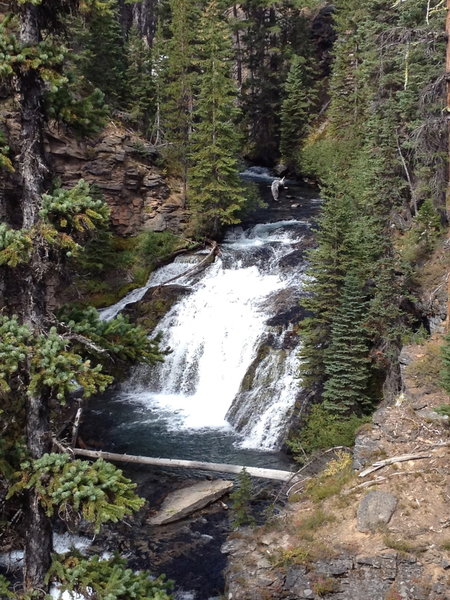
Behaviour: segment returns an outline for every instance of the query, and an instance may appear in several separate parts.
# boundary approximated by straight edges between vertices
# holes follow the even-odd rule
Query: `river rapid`
[[[313,243],[311,227],[320,205],[317,190],[289,181],[277,204],[271,199],[270,188],[273,177],[267,170],[258,168],[244,172],[242,177],[255,181],[268,207],[257,210],[242,226],[228,228],[215,261],[199,274],[179,278],[175,283],[187,289],[156,327],[155,333],[161,333],[163,346],[172,350],[162,365],[136,368],[127,380],[89,403],[81,433],[82,440],[104,450],[157,457],[188,459],[272,468],[291,469],[292,463],[282,448],[300,389],[298,351],[301,343],[294,325],[305,316],[299,305],[305,279],[305,252]],[[219,548],[229,531],[227,512],[219,505],[183,523],[158,528],[149,534],[153,542],[148,542],[143,532],[144,516],[133,542],[147,547],[145,565],[156,571],[164,571],[177,582],[179,599],[205,600],[218,596],[222,591],[221,569],[225,566]],[[148,498],[151,505],[158,506],[167,492],[193,479],[205,478],[205,473],[147,468],[129,470],[139,485],[139,492]],[[204,258],[203,253],[181,257],[152,274],[146,286],[133,292],[114,306],[102,311],[102,318],[111,318],[129,304],[140,300],[150,288],[181,274]],[[110,530],[103,541],[106,546],[114,545],[117,533]],[[144,566],[136,554],[136,568]]]

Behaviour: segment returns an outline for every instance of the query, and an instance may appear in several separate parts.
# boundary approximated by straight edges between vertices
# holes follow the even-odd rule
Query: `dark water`
[[[170,418],[165,418],[161,410],[153,410],[151,405],[133,400],[127,389],[127,384],[122,384],[90,400],[79,435],[89,447],[115,452],[156,457],[177,458],[291,470],[295,468],[289,456],[279,451],[273,452],[242,448],[238,445],[242,438],[230,428],[180,429],[170,427]],[[129,525],[121,524],[110,530],[99,542],[103,547],[117,549],[129,556],[130,564],[133,568],[148,568],[156,573],[163,572],[176,581],[177,600],[207,600],[220,597],[224,590],[223,571],[227,561],[219,550],[230,531],[229,513],[217,503],[178,523],[153,529],[146,525],[145,514],[134,518]],[[271,179],[262,172],[262,177],[253,177],[251,172],[247,178],[255,181],[267,206],[258,210],[245,221],[244,226],[292,219],[311,222],[317,214],[320,204],[315,188],[288,183],[288,189],[283,191],[279,203],[272,202],[270,190]],[[125,472],[138,483],[138,492],[147,499],[152,510],[159,506],[168,492],[196,480],[208,478],[212,474],[180,469],[173,470],[135,466],[126,467]],[[255,484],[257,498],[253,508],[259,513],[276,495],[280,485],[256,479]]]

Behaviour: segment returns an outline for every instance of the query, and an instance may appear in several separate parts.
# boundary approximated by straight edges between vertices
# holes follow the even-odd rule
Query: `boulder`
[[[168,495],[164,501],[162,506],[158,513],[149,519],[148,523],[152,525],[161,525],[173,522],[182,519],[200,509],[215,501],[233,489],[233,481],[217,480],[214,481],[203,481],[185,488],[176,491]]]
[[[392,494],[388,492],[378,491],[375,490],[368,493],[360,502],[357,511],[357,529],[362,532],[368,532],[376,530],[379,527],[388,524],[397,506],[397,498]]]

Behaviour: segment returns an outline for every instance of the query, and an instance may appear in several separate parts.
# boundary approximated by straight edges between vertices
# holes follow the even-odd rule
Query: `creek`
[[[267,170],[258,168],[242,173],[243,177],[256,182],[268,207],[257,210],[242,226],[229,228],[220,245],[220,251],[214,262],[200,273],[180,278],[175,283],[186,290],[159,323],[154,333],[162,333],[162,346],[172,349],[162,365],[137,367],[128,379],[105,394],[90,401],[81,434],[85,441],[95,441],[104,450],[149,456],[201,460],[284,469],[291,468],[291,462],[282,448],[299,392],[299,338],[295,326],[305,315],[299,304],[305,280],[305,252],[313,243],[311,225],[320,205],[316,189],[289,182],[278,203],[270,199],[270,184],[273,178]],[[211,550],[212,542],[201,546],[187,568],[183,562],[165,563],[161,566],[185,589],[191,589],[194,600],[204,600],[220,593],[220,570],[224,565]],[[102,311],[102,318],[111,319],[126,306],[143,298],[147,290],[183,273],[206,256],[201,252],[179,257],[172,263],[153,273],[145,287],[134,291],[115,305]],[[169,473],[163,470],[141,469],[138,480],[147,497],[158,505],[161,493],[154,490],[163,479],[163,492],[200,475],[193,473]],[[215,511],[194,532],[197,538],[214,539],[217,550],[227,531],[226,516]],[[195,563],[206,571],[203,576],[191,578]]]

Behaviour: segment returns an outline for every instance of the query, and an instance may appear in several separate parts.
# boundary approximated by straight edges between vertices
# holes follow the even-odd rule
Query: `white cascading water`
[[[159,419],[164,420],[167,428],[172,430],[212,428],[234,428],[241,434],[239,443],[246,448],[277,449],[282,442],[286,424],[299,390],[297,346],[283,348],[283,339],[290,326],[269,326],[266,322],[280,311],[280,296],[287,291],[293,295],[295,306],[302,283],[302,262],[285,268],[279,261],[298,249],[302,235],[307,229],[306,222],[284,221],[254,227],[245,231],[241,228],[232,228],[221,246],[221,254],[195,281],[177,280],[176,284],[191,285],[191,292],[178,301],[160,322],[155,332],[163,335],[162,345],[170,347],[172,351],[160,366],[136,370],[135,376],[122,387],[121,396],[131,403],[137,403]],[[174,263],[157,271],[143,291],[186,270],[186,264]],[[128,297],[103,313],[103,318],[110,318],[130,301]],[[251,385],[244,386],[251,370]],[[265,357],[257,361],[262,351]]]

